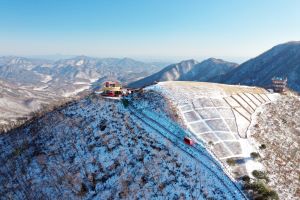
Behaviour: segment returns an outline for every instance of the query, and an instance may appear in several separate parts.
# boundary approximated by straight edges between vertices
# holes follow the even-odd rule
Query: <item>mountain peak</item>
[[[237,63],[229,62],[222,59],[215,58],[211,57],[212,58],[209,58],[201,62],[202,63],[207,63],[219,65],[228,65],[233,67],[237,67],[238,65]]]
[[[221,59],[219,59],[212,57],[210,58],[209,58],[205,60],[204,61],[216,63],[222,63],[227,62]]]
[[[25,62],[27,62],[25,63],[29,62],[29,59],[23,57],[17,56],[2,56],[4,57],[0,57],[0,61],[1,60],[8,63],[9,64],[21,64]]]
[[[211,57],[206,60],[215,61],[221,60],[223,59],[213,58],[215,57]]]
[[[287,76],[288,80],[289,87],[297,91],[300,91],[300,82],[298,77],[300,76],[300,41],[293,41],[281,44],[280,44],[272,48],[258,56],[242,64],[237,68],[222,78],[220,82],[232,84],[240,84],[261,86],[265,87],[270,88],[272,83],[271,82],[272,77],[277,76]]]
[[[134,59],[127,57],[125,57],[120,60],[127,61],[133,61]]]
[[[233,69],[238,64],[227,62],[219,59],[211,58],[199,63],[195,59],[184,60],[175,64],[171,64],[155,74],[152,75],[145,78],[132,83],[128,86],[133,87],[142,87],[151,84],[155,82],[168,81],[183,81],[181,80],[190,81],[196,81],[200,80],[203,81],[207,81],[214,76],[218,76],[227,72]]]
[[[273,50],[273,51],[277,50],[281,50],[287,48],[293,47],[300,48],[300,41],[291,41],[284,43],[274,46],[270,51]]]
[[[290,41],[286,43],[283,44],[295,44],[300,45],[300,41]]]
[[[91,59],[95,59],[95,58],[84,55],[78,55],[80,56],[76,56],[72,58],[69,59],[73,60],[84,60]]]
[[[195,64],[199,62],[194,59],[187,59],[189,60],[184,60],[178,63],[179,64],[190,63],[194,63]]]

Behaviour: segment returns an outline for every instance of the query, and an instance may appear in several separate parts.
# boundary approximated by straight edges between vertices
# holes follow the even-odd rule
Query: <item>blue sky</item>
[[[0,0],[0,55],[48,55],[52,54],[77,55],[86,55],[102,57],[131,57],[144,60],[177,60],[193,58],[200,60],[209,57],[223,58],[228,60],[241,61],[255,56],[277,44],[300,39],[300,0],[295,0]]]

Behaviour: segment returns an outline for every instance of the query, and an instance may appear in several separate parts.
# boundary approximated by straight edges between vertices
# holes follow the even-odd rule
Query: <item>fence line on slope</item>
[[[219,177],[219,175],[215,172],[202,161],[197,158],[198,157],[194,155],[186,149],[182,147],[180,147],[180,142],[176,141],[172,141],[170,138],[163,134],[161,130],[157,130],[160,128],[166,131],[169,134],[173,135],[176,138],[181,140],[178,141],[182,141],[180,137],[168,129],[163,125],[153,119],[149,117],[143,113],[145,110],[142,111],[138,110],[131,105],[129,105],[128,108],[132,114],[138,118],[153,129],[155,130],[178,147],[180,149],[186,153],[201,164],[213,174],[217,177],[217,178],[227,189],[231,194],[234,198],[237,194],[233,192],[232,192],[225,182],[228,182],[232,184],[237,190],[240,194],[239,195],[244,199],[248,199],[245,195],[240,189],[231,179],[226,172],[224,174],[227,179],[228,177],[228,180],[226,181]],[[224,172],[224,169],[215,160],[205,153],[206,149],[203,148],[205,147],[198,144],[195,145],[197,146],[191,146],[192,149],[204,156],[208,159],[213,162],[213,163],[218,169],[220,171]],[[153,126],[155,125],[152,124],[146,121],[147,118],[149,120],[158,126],[159,128]],[[165,122],[164,120],[160,120],[160,122]],[[201,149],[197,148],[195,147],[200,147]],[[145,113],[150,113],[149,111]],[[181,129],[179,126],[179,130]]]
[[[196,147],[198,150],[203,152],[207,158],[224,171],[231,180],[234,181],[234,179],[227,168],[221,165],[217,162],[215,161],[218,160],[222,163],[213,152],[206,148],[204,143],[200,140],[194,136],[194,134],[187,130],[182,129],[179,125],[165,117],[164,117],[146,109],[142,109],[144,110],[140,110],[144,115],[153,119],[157,122],[170,130],[171,130],[172,134],[179,138],[181,140],[183,140],[186,135],[197,141]],[[155,120],[155,119],[159,119],[160,120]],[[134,109],[137,110],[139,109]]]

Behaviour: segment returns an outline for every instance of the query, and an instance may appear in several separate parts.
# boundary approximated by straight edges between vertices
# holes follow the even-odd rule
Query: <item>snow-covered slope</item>
[[[193,60],[186,60],[179,63],[170,65],[166,67],[160,71],[154,74],[137,81],[130,84],[129,83],[129,87],[135,87],[133,88],[148,86],[146,85],[150,85],[157,81],[167,81],[178,80],[192,69],[194,65],[198,63],[197,61]]]
[[[206,81],[212,78],[213,77],[218,77],[223,75],[229,72],[238,66],[238,64],[222,60],[220,59],[210,58],[202,62],[195,65],[192,70],[187,73],[182,79],[182,80],[189,81]]]
[[[34,60],[21,57],[7,56],[9,57],[0,57],[0,78],[14,83],[17,84],[17,83],[22,84],[35,84],[39,82],[43,81],[43,75],[41,74],[35,73],[33,69],[36,66],[41,65],[45,65],[45,66],[49,64],[49,61],[45,60]]]
[[[222,170],[218,170],[216,165],[204,166],[187,152],[192,152],[188,146],[184,145],[185,151],[175,145],[157,129],[153,129],[138,117],[134,115],[118,101],[105,100],[96,96],[90,96],[64,108],[51,112],[27,125],[0,136],[0,145],[1,149],[0,160],[0,192],[1,198],[26,199],[143,199],[244,199],[243,195],[239,193],[234,185]],[[163,103],[158,109],[164,109]],[[137,103],[142,102],[136,99]],[[178,144],[183,142],[178,140]]]
[[[218,77],[230,71],[235,68],[237,64],[224,61],[220,59],[211,58],[199,63],[194,60],[189,60],[183,61],[179,63],[170,65],[158,72],[152,75],[145,78],[129,84],[129,87],[142,87],[153,84],[154,82],[169,81],[184,81],[182,80],[191,81],[206,81],[214,77]]]
[[[252,120],[252,116],[257,108],[273,100],[276,97],[265,90],[261,88],[242,86],[235,86],[209,83],[199,82],[174,82],[162,82],[147,88],[147,90],[154,90],[164,95],[178,109],[177,114],[183,123],[193,134],[195,138],[205,143],[220,160],[225,165],[228,158],[245,159],[245,163],[236,169],[231,169],[235,173],[237,177],[247,174],[251,175],[251,172],[255,169],[260,169],[261,165],[248,158],[251,152],[255,150],[247,139],[247,132]]]
[[[233,70],[221,78],[215,79],[211,79],[212,82],[217,82],[233,84],[255,85],[258,86],[270,87],[272,77],[276,76],[287,77],[289,87],[297,91],[300,91],[300,42],[290,42],[282,44],[276,46],[262,54],[242,64],[237,68]]]
[[[14,84],[4,81],[0,79],[0,131],[1,127],[9,124],[14,123],[19,120],[24,120],[29,116],[30,112],[34,111],[38,109],[43,105],[56,102],[61,100],[63,98],[58,95],[52,92],[45,93],[45,92],[28,88],[24,88]]]
[[[256,140],[258,144],[265,144],[267,148],[258,150],[261,156],[260,160],[264,165],[270,180],[269,184],[278,191],[280,199],[294,199],[292,200],[300,199],[300,178],[299,180],[300,172],[300,124],[300,101],[299,97],[287,96],[281,96],[281,98],[277,101],[267,105],[264,109],[259,112],[257,117],[251,128],[252,137]]]
[[[250,188],[249,184],[253,184],[252,189],[259,186],[259,188],[265,187],[267,189],[259,189],[265,194],[254,193],[255,198],[269,199],[264,195],[272,195],[272,199],[278,199],[276,193],[269,188],[275,189],[281,199],[299,199],[299,183],[298,179],[300,171],[299,164],[299,132],[299,96],[295,96],[291,94],[282,95],[278,94],[272,94],[261,88],[245,86],[225,85],[221,84],[198,82],[171,81],[169,82],[162,82],[152,86],[146,87],[141,99],[137,98],[140,111],[150,116],[156,116],[159,122],[163,123],[164,116],[168,116],[178,122],[177,126],[181,125],[185,129],[189,130],[192,138],[202,144],[219,160],[223,167],[231,173],[237,178],[244,178],[246,175],[251,177],[250,182],[245,182],[245,188]],[[161,105],[157,105],[158,99],[167,103],[169,108],[168,111],[162,111],[158,109]],[[182,134],[178,127],[173,129],[173,133],[180,137]],[[173,113],[171,117],[169,113]],[[150,114],[154,112],[157,114]],[[265,184],[270,186],[263,186]]]

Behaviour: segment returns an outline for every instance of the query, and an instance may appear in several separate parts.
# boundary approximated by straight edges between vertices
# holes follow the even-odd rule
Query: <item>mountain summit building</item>
[[[118,82],[112,81],[109,81],[105,82],[103,87],[102,90],[103,91],[102,95],[104,96],[117,97],[122,95],[122,85]]]
[[[272,85],[274,92],[276,92],[280,93],[285,91],[287,84],[287,78],[277,77],[273,77],[272,80]]]

